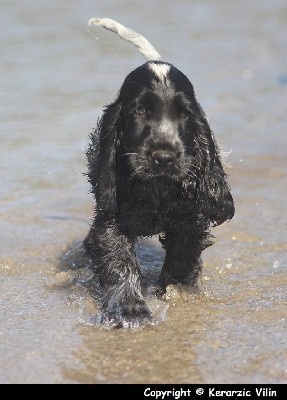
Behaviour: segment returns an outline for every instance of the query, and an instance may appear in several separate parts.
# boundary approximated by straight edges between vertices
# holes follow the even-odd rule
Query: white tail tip
[[[92,25],[101,26],[105,28],[118,34],[122,38],[130,42],[138,48],[139,50],[148,61],[159,61],[161,58],[160,54],[154,48],[145,37],[132,30],[113,20],[108,18],[90,18],[88,25],[88,29],[91,34],[90,29]]]

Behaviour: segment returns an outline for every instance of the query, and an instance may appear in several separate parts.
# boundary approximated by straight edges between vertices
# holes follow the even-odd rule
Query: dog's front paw
[[[168,275],[161,275],[157,281],[154,288],[154,293],[155,293],[157,297],[161,298],[166,297],[167,291],[167,290],[170,285],[176,287],[176,286],[189,288],[191,291],[195,291],[198,287],[196,283],[196,279],[194,279],[194,277],[189,275],[185,275],[180,277],[173,278]]]
[[[154,287],[153,291],[157,297],[161,298],[166,292],[166,288],[167,286],[170,282],[162,275],[161,275],[156,282]]]
[[[151,322],[152,316],[150,311],[144,301],[140,300],[135,300],[132,302],[126,302],[121,304],[113,305],[109,305],[107,308],[103,309],[98,318],[99,323],[112,326],[118,328],[136,328],[144,326]]]

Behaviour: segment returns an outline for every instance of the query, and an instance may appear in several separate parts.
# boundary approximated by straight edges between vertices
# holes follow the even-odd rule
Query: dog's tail
[[[159,61],[161,58],[160,54],[154,48],[145,37],[132,30],[113,20],[108,18],[90,18],[88,25],[88,29],[91,34],[90,29],[92,25],[102,26],[108,30],[110,30],[118,34],[122,38],[134,44],[148,61]]]

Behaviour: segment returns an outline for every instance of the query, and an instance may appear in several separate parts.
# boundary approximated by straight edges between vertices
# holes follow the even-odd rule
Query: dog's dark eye
[[[187,118],[188,116],[188,111],[186,109],[182,109],[180,113],[180,117],[183,118]]]
[[[144,107],[142,106],[138,107],[135,111],[135,115],[136,114],[140,116],[142,116],[146,115],[146,111]]]

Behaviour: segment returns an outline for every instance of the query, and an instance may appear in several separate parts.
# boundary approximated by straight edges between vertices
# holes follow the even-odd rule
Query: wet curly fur
[[[202,266],[201,252],[211,244],[210,225],[219,225],[234,216],[234,205],[221,160],[218,147],[204,113],[195,96],[193,86],[186,76],[171,64],[158,61],[149,61],[131,72],[126,78],[115,101],[104,109],[103,115],[92,135],[87,153],[88,165],[88,177],[96,202],[95,216],[84,244],[98,274],[103,292],[101,322],[121,327],[138,326],[151,320],[151,313],[142,294],[140,266],[134,250],[134,245],[138,238],[160,234],[160,240],[166,252],[165,260],[157,284],[157,293],[163,294],[167,285],[179,283],[196,286]]]

